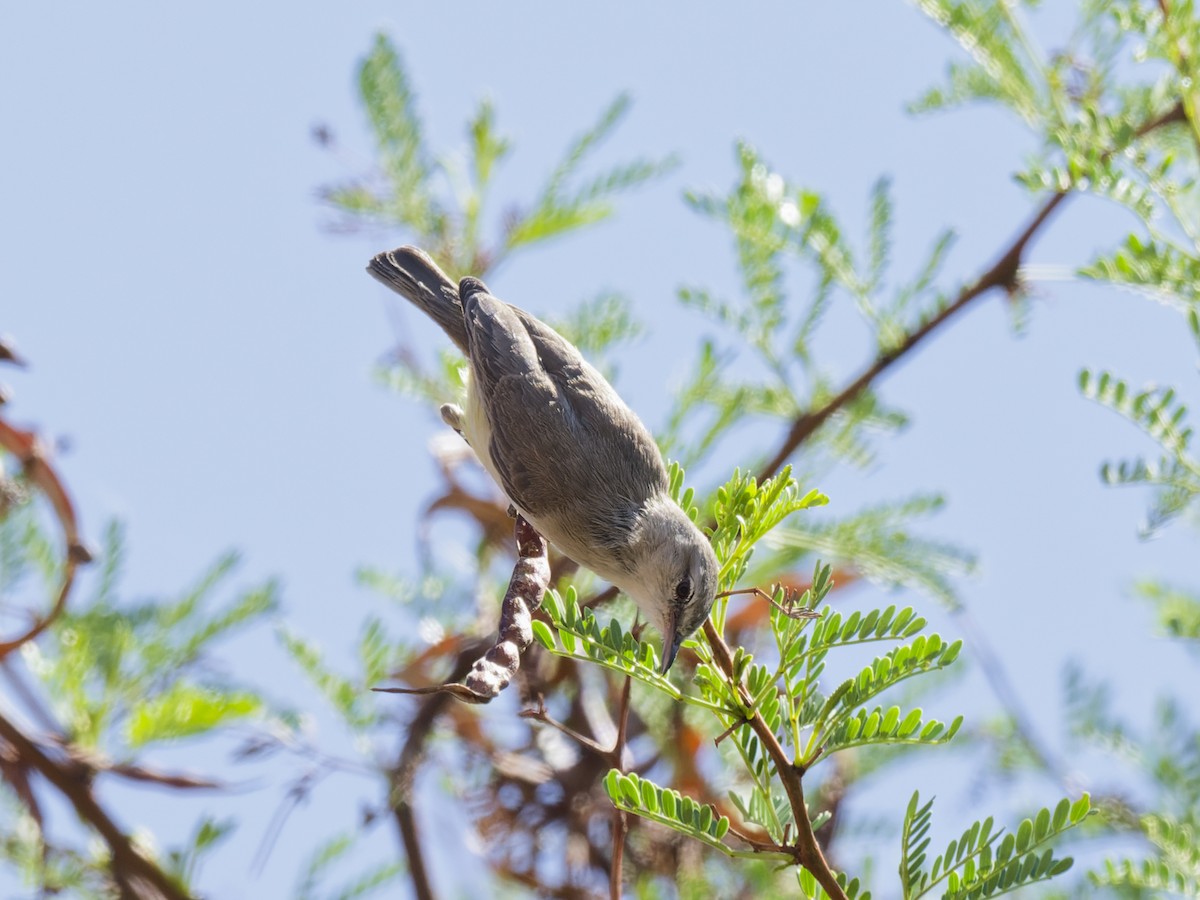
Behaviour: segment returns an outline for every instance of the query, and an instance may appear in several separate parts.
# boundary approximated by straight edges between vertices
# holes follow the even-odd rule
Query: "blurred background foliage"
[[[426,823],[434,797],[462,808],[495,894],[589,897],[608,892],[618,844],[625,892],[640,897],[827,895],[808,867],[783,866],[763,845],[788,846],[800,824],[745,716],[761,712],[804,770],[808,821],[847,894],[983,896],[1055,876],[1044,896],[1200,897],[1200,739],[1191,687],[1147,702],[1156,724],[1142,731],[1115,715],[1106,678],[1069,665],[1063,684],[1061,725],[1092,773],[1059,759],[1029,722],[1004,673],[1025,663],[1021,646],[993,645],[974,624],[958,585],[976,564],[965,534],[950,542],[924,530],[945,499],[926,488],[818,519],[804,515],[809,491],[838,467],[868,467],[909,420],[873,390],[890,366],[932,337],[954,341],[953,316],[979,298],[1003,299],[1023,329],[1030,285],[1046,274],[1024,264],[1024,248],[1075,195],[1096,193],[1130,210],[1137,225],[1069,273],[1173,305],[1200,348],[1200,19],[1192,2],[1082,2],[1071,39],[1049,54],[1038,46],[1024,4],[1007,0],[920,0],[916,4],[959,45],[943,81],[912,101],[916,115],[979,102],[1006,108],[1036,136],[1036,149],[1012,171],[1030,195],[1030,221],[1016,239],[960,284],[942,274],[955,230],[928,235],[920,258],[893,260],[898,214],[887,175],[864,178],[869,227],[860,241],[847,234],[835,204],[739,141],[727,189],[687,192],[685,206],[728,235],[741,291],[728,297],[680,277],[678,302],[712,320],[715,336],[689,349],[691,373],[654,429],[664,453],[692,474],[687,495],[677,469],[676,496],[712,526],[730,585],[780,586],[771,599],[735,598],[717,605],[714,625],[736,654],[727,670],[706,636],[688,644],[671,685],[651,677],[630,604],[563,559],[554,559],[557,585],[510,696],[482,710],[436,695],[413,701],[369,692],[388,681],[417,686],[458,679],[490,643],[513,543],[505,504],[456,437],[433,445],[441,478],[423,516],[465,515],[471,562],[439,545],[398,573],[365,563],[356,578],[380,596],[380,611],[362,622],[354,670],[329,663],[315,639],[278,623],[279,586],[231,587],[238,556],[223,556],[174,597],[128,598],[119,589],[125,533],[113,524],[94,553],[95,589],[55,603],[73,571],[69,497],[31,436],[6,424],[0,502],[1,777],[0,857],[35,896],[194,896],[204,892],[203,865],[238,828],[234,818],[203,814],[183,845],[163,847],[99,805],[93,785],[114,778],[185,792],[253,789],[204,772],[211,748],[297,770],[269,834],[252,837],[268,855],[293,807],[344,778],[366,779],[376,796],[357,822],[335,823],[288,892],[308,898],[404,892],[430,897],[448,855]],[[488,200],[514,147],[487,100],[467,116],[465,154],[429,146],[400,47],[379,33],[360,62],[358,87],[377,153],[372,166],[320,191],[342,230],[369,228],[428,250],[451,274],[487,276],[514,254],[606,220],[623,198],[676,168],[675,156],[598,164],[596,150],[619,129],[631,102],[621,94],[579,129],[537,192],[521,206],[495,211]],[[1105,482],[1148,490],[1145,532],[1194,525],[1200,473],[1185,401],[1193,385],[1136,387],[1115,372],[1083,370],[1079,391],[1146,432],[1152,452],[1102,466]],[[937,855],[928,840],[933,807],[914,793],[907,809],[872,801],[871,785],[910,766],[950,737],[985,782],[1035,784],[1043,802],[1005,822],[942,823],[936,834],[962,834]],[[227,636],[268,624],[311,689],[309,699],[335,709],[356,756],[327,753],[306,726],[306,711],[279,702],[226,668],[212,651]],[[910,661],[880,663],[839,646],[878,638],[912,640],[926,622],[915,610],[840,596],[855,581],[912,588],[949,613],[964,642],[921,635],[921,678],[893,689],[886,708],[867,705]],[[601,291],[553,323],[621,384],[611,352],[642,333],[629,301]],[[397,343],[375,370],[380,384],[434,406],[463,391],[462,359]],[[862,369],[843,383],[822,351],[821,324],[834,303],[855,309],[874,339]],[[1200,641],[1200,588],[1146,579],[1135,590],[1174,641]],[[984,673],[995,700],[955,694],[957,649]],[[396,829],[403,852],[373,860],[358,852],[364,836],[383,826]],[[779,423],[778,447],[739,439],[748,423]],[[49,829],[45,809],[67,802],[84,825]],[[786,608],[795,600],[822,608],[821,620],[795,620]],[[1045,842],[1071,828],[1062,844],[1082,862],[1052,855]],[[838,677],[821,683],[826,652],[837,644]],[[744,710],[735,696],[741,684],[756,701]],[[926,703],[948,727],[927,728]],[[178,771],[153,762],[165,746]],[[1112,673],[1120,673],[1120,640],[1114,636]],[[31,611],[41,628],[22,638]]]

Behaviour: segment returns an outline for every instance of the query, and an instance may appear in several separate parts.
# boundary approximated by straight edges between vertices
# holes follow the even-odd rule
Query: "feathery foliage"
[[[904,900],[914,900],[928,894],[944,881],[945,887],[941,896],[950,900],[1000,896],[1036,882],[1045,881],[1070,870],[1073,859],[1055,857],[1049,843],[1066,831],[1079,825],[1091,813],[1090,798],[1086,793],[1073,802],[1065,797],[1052,809],[1042,808],[1033,816],[1022,821],[1014,832],[996,831],[992,816],[973,823],[946,846],[927,869],[933,799],[921,804],[919,792],[914,792],[904,819],[900,876]]]

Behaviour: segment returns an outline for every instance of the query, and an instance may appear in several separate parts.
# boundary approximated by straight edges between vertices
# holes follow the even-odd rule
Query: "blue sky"
[[[735,17],[721,4],[500,5],[216,3],[192,5],[19,4],[0,15],[0,111],[7,130],[0,182],[0,323],[33,365],[2,374],[16,394],[6,414],[71,442],[60,462],[93,540],[113,516],[128,524],[127,596],[172,593],[230,546],[245,553],[240,583],[280,577],[289,628],[318,639],[337,658],[348,651],[364,612],[381,608],[351,580],[359,564],[414,570],[414,518],[429,494],[426,442],[439,428],[435,413],[385,393],[368,373],[393,340],[390,297],[362,271],[371,254],[404,241],[403,233],[331,234],[317,189],[368,168],[372,153],[354,88],[355,64],[383,28],[405,56],[432,147],[461,153],[467,116],[488,95],[516,149],[500,172],[490,222],[510,203],[528,201],[566,145],[622,89],[632,92],[633,112],[596,163],[677,152],[683,165],[668,178],[624,201],[610,223],[513,258],[489,282],[498,295],[549,316],[605,288],[625,292],[650,330],[620,356],[622,393],[654,425],[689,367],[695,340],[713,328],[674,302],[681,282],[736,290],[729,236],[683,207],[684,188],[725,189],[735,177],[733,141],[745,137],[790,179],[826,193],[852,236],[864,233],[869,186],[881,173],[893,175],[897,207],[896,274],[910,274],[942,226],[960,231],[946,284],[982,271],[1026,219],[1032,202],[1010,179],[1034,138],[1001,112],[978,109],[912,120],[903,106],[936,80],[958,49],[908,4],[761,4]],[[932,489],[948,494],[950,507],[926,529],[977,550],[982,568],[961,593],[996,647],[1009,647],[1008,670],[1038,723],[1055,738],[1062,659],[1073,656],[1104,675],[1116,629],[1133,638],[1117,694],[1129,710],[1189,670],[1181,649],[1149,637],[1149,612],[1129,599],[1127,586],[1142,573],[1188,578],[1195,534],[1177,527],[1149,545],[1135,539],[1146,496],[1102,488],[1095,474],[1100,461],[1146,448],[1132,428],[1077,396],[1074,376],[1082,365],[1112,368],[1137,381],[1194,385],[1192,346],[1176,312],[1109,290],[1065,281],[1037,286],[1028,332],[1015,337],[1000,297],[989,297],[886,379],[882,394],[914,417],[908,433],[882,444],[879,463],[867,472],[840,472],[821,485],[839,511]],[[285,783],[282,772],[245,803],[245,844],[203,882],[220,897],[287,894],[294,871],[331,822],[353,826],[355,786],[297,812],[262,875],[252,882],[245,865]],[[1115,206],[1087,198],[1071,203],[1032,250],[1031,263],[1069,266],[1118,241],[1133,220]],[[299,706],[313,693],[263,633],[237,644],[229,667]],[[870,345],[850,313],[833,313],[823,356],[843,375],[863,365]],[[442,336],[407,308],[398,321],[432,345]],[[308,136],[317,122],[333,128],[338,152],[319,149]],[[1038,20],[1044,45],[1062,39],[1062,20]]]

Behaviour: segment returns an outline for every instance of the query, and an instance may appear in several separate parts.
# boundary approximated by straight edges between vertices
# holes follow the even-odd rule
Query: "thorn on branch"
[[[508,589],[502,602],[498,639],[495,645],[476,661],[462,683],[450,683],[421,688],[373,688],[378,692],[414,694],[430,694],[445,693],[467,703],[480,704],[488,702],[506,688],[519,669],[521,656],[532,643],[532,612],[539,607],[550,582],[550,571],[546,541],[522,516],[516,515],[514,532],[518,555]]]
[[[794,619],[815,619],[821,617],[821,613],[809,607],[798,606],[797,602],[800,595],[792,589],[775,583],[772,587],[772,593],[768,593],[757,586],[720,592],[715,596],[719,598],[747,594],[752,594],[764,599],[783,614]],[[784,595],[783,604],[774,599],[773,593],[782,588]]]
[[[731,823],[729,830],[729,834],[746,844],[755,853],[783,853],[793,852],[793,848],[789,847],[784,844],[778,844],[771,840],[760,840],[750,836]],[[784,827],[790,829],[790,824]]]
[[[738,729],[747,725],[752,725],[752,719],[744,717],[736,721],[723,732],[714,739],[714,745],[717,746],[722,742],[729,737]]]

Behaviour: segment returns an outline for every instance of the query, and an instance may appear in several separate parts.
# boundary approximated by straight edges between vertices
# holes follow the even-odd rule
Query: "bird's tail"
[[[462,305],[457,287],[426,252],[411,246],[403,246],[394,250],[378,254],[370,262],[367,269],[372,276],[407,299],[433,319],[463,352],[467,353],[467,338]]]

